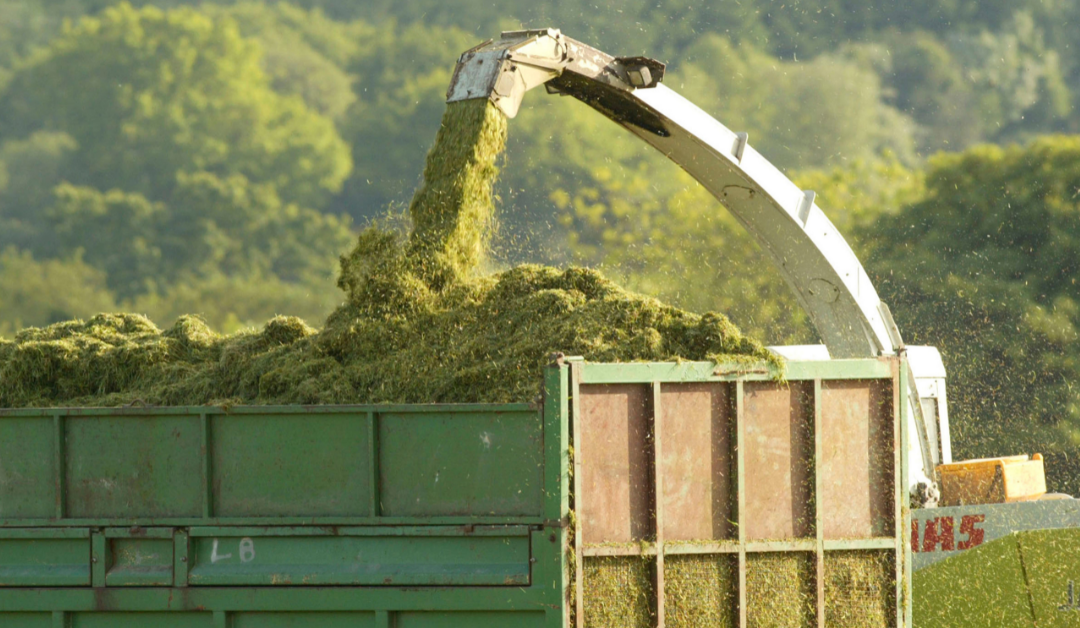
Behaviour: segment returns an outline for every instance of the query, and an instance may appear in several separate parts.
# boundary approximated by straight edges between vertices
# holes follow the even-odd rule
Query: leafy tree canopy
[[[893,216],[883,217],[862,231],[872,253],[866,260],[880,291],[891,306],[908,342],[937,345],[942,351],[950,377],[950,410],[958,456],[1001,455],[1043,449],[1066,450],[1080,444],[1080,409],[1075,382],[1080,378],[1080,356],[1076,348],[1080,326],[1080,290],[1076,278],[1080,256],[1080,137],[1046,137],[1024,147],[981,146],[959,155],[941,155],[932,161],[926,176],[926,197]]]
[[[221,176],[242,175],[256,182],[273,184],[283,199],[317,205],[339,187],[351,168],[346,146],[329,120],[309,110],[300,99],[275,94],[261,68],[259,47],[241,36],[234,20],[214,20],[192,9],[161,10],[120,4],[67,29],[48,49],[17,70],[0,100],[0,133],[9,138],[26,137],[37,131],[64,132],[79,145],[70,165],[68,181],[103,189],[120,189],[157,199],[167,196],[175,186],[178,171],[209,171]]]

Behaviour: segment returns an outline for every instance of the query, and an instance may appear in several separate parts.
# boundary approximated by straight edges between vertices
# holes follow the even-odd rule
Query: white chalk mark
[[[214,539],[212,543],[212,550],[210,559],[212,564],[215,564],[220,561],[226,560],[232,557],[231,553],[223,555],[218,555],[218,549],[219,543],[218,539]]]
[[[255,557],[255,553],[253,539],[246,537],[241,539],[239,547],[239,555],[241,562],[246,563],[251,562]]]

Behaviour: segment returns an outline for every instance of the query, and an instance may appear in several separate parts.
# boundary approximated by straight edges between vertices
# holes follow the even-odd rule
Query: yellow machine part
[[[941,486],[941,506],[953,506],[1017,502],[1038,499],[1047,493],[1042,454],[1034,454],[1030,459],[1027,455],[972,460],[940,465],[938,469]]]

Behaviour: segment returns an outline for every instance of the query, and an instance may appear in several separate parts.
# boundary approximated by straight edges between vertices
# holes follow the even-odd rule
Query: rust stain
[[[113,610],[114,605],[111,594],[105,587],[96,587],[93,589],[94,595],[94,608],[98,611],[104,611]]]

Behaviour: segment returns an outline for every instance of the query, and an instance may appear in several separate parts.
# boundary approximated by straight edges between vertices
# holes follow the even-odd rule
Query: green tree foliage
[[[53,256],[74,252],[82,252],[89,264],[105,272],[110,289],[125,295],[134,295],[154,288],[154,279],[161,276],[164,264],[161,248],[157,242],[159,224],[165,220],[167,213],[163,204],[150,202],[142,195],[125,193],[118,190],[103,194],[91,188],[78,188],[65,184],[56,188],[57,203],[46,212],[47,219],[53,226]]]
[[[677,67],[669,83],[734,130],[749,132],[754,147],[781,168],[792,168],[811,163],[819,167],[841,163],[846,160],[871,158],[888,149],[908,163],[914,161],[914,126],[901,114],[884,103],[880,82],[876,74],[840,57],[821,56],[807,62],[784,62],[746,45],[735,46],[719,36],[707,36],[700,39],[688,55],[692,62]]]
[[[345,36],[319,41],[317,34],[329,21],[290,7],[238,6],[229,11],[181,9],[165,12],[120,5],[70,27],[45,50],[17,68],[0,101],[0,247],[11,247],[20,262],[45,268],[27,277],[57,276],[45,289],[70,276],[71,260],[97,273],[85,284],[103,289],[104,301],[171,317],[198,295],[221,300],[206,315],[212,323],[230,328],[279,313],[324,315],[334,305],[320,286],[330,283],[337,256],[352,240],[348,221],[304,206],[322,202],[339,187],[349,169],[349,155],[330,119],[316,111],[341,114],[353,99],[348,77],[338,66],[357,51]],[[38,300],[57,299],[57,311],[73,317],[93,313],[68,307],[66,298],[45,293]],[[301,68],[287,60],[289,52],[316,62]],[[18,324],[46,324],[48,320],[18,314]],[[237,24],[266,39],[245,39]],[[321,92],[304,87],[323,84],[329,75],[330,89]],[[297,71],[292,77],[275,69],[285,65]],[[285,56],[263,55],[270,48]]]
[[[141,195],[115,190],[104,194],[92,188],[63,185],[56,189],[56,203],[44,213],[54,236],[42,254],[59,257],[80,250],[88,263],[107,272],[109,288],[122,298],[132,298],[192,276],[247,276],[257,272],[300,284],[329,279],[335,266],[338,252],[344,250],[352,239],[347,221],[281,201],[270,184],[252,185],[239,174],[224,180],[206,172],[180,176],[176,189],[168,203],[152,202]]]
[[[183,315],[197,315],[213,329],[221,333],[233,333],[245,328],[260,327],[271,317],[279,314],[299,317],[314,323],[322,321],[342,300],[341,292],[334,284],[333,277],[327,276],[305,283],[284,281],[272,274],[226,275],[222,273],[214,273],[208,276],[178,280],[160,292],[147,293],[123,304],[122,310],[144,314],[161,326],[170,325]],[[102,308],[93,312],[107,310]]]
[[[0,85],[7,70],[13,67],[17,61],[28,56],[37,48],[46,44],[60,27],[62,16],[48,10],[38,0],[0,0]]]
[[[379,215],[390,202],[406,202],[419,181],[426,153],[437,130],[444,107],[445,94],[458,54],[476,44],[476,36],[451,28],[434,28],[416,24],[403,28],[372,29],[365,53],[357,56],[348,69],[353,73],[357,100],[342,123],[343,133],[352,145],[355,170],[334,208],[357,217]]]
[[[1058,54],[1046,46],[1043,32],[1029,13],[1019,12],[1013,18],[1005,31],[997,32],[983,31],[976,36],[953,35],[950,43],[966,72],[967,77],[983,96],[978,103],[984,120],[993,122],[997,128],[987,136],[991,139],[1011,139],[1053,130],[1056,123],[1064,119],[1070,112],[1070,94],[1063,77]]]
[[[0,249],[10,246],[41,250],[47,246],[52,237],[52,228],[45,215],[45,211],[53,202],[53,188],[64,179],[71,156],[78,146],[71,137],[62,133],[38,132],[23,140],[11,140],[0,145]]]
[[[878,42],[853,44],[843,47],[841,55],[865,68],[870,68],[882,78],[886,102],[909,116],[917,123],[916,132],[917,147],[921,154],[931,154],[940,150],[959,150],[979,141],[988,131],[987,126],[993,123],[979,114],[980,92],[970,80],[950,49],[933,34],[923,31],[912,33],[889,31]]]
[[[0,337],[11,336],[18,330],[30,325],[45,325],[75,318],[87,317],[102,311],[113,311],[117,306],[105,284],[105,274],[76,257],[66,260],[35,261],[29,253],[8,248],[0,252]]]
[[[356,99],[352,86],[353,78],[346,69],[351,61],[368,48],[373,27],[363,22],[343,23],[331,20],[318,11],[307,11],[292,5],[283,3],[270,6],[262,3],[247,2],[233,6],[205,5],[200,8],[213,19],[233,19],[243,36],[257,40],[263,50],[262,65],[270,80],[271,87],[280,94],[299,96],[312,110],[336,120],[340,119]]]
[[[351,168],[347,150],[329,120],[310,111],[299,98],[282,97],[273,92],[260,66],[259,47],[241,37],[233,20],[213,20],[189,8],[165,12],[152,8],[138,10],[123,4],[104,11],[99,18],[84,18],[14,74],[0,101],[0,132],[11,139],[41,130],[68,133],[79,145],[72,164],[73,183],[140,193],[155,199],[169,195],[175,184],[177,171],[206,170],[225,176],[241,174],[256,182],[271,182],[284,199],[316,205],[337,189]]]
[[[1075,382],[1080,381],[1080,354],[1076,349],[1080,324],[1080,289],[1076,279],[1080,258],[1080,137],[1047,137],[1024,147],[981,146],[959,155],[942,155],[933,160],[926,177],[926,198],[866,228],[872,254],[866,260],[909,343],[937,345],[942,351],[950,377],[950,410],[956,454],[962,457],[1011,454],[1039,450],[1067,451],[1080,444],[1080,405]],[[1062,467],[1049,466],[1060,482]],[[1075,483],[1064,487],[1073,492],[1080,486]]]

